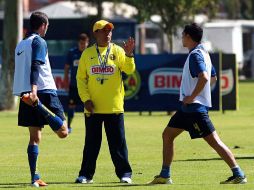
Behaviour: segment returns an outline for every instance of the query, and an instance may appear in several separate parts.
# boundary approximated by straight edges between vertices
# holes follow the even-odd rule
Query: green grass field
[[[38,167],[42,177],[49,185],[46,189],[120,189],[140,190],[147,189],[201,190],[233,190],[235,189],[254,190],[254,169],[253,165],[254,157],[254,95],[254,83],[248,82],[240,83],[239,91],[240,99],[240,107],[239,111],[226,111],[224,115],[220,112],[211,112],[210,116],[221,138],[231,149],[237,158],[237,161],[244,170],[248,178],[248,183],[244,185],[220,185],[219,182],[230,176],[231,172],[227,166],[218,156],[202,139],[192,140],[191,141],[187,133],[182,134],[176,141],[175,146],[176,150],[175,155],[175,159],[172,166],[172,172],[173,185],[161,185],[147,186],[146,183],[152,179],[154,175],[158,174],[161,167],[162,147],[161,134],[169,119],[166,113],[153,113],[152,117],[145,113],[141,116],[136,113],[126,113],[125,118],[126,134],[129,151],[129,158],[133,171],[133,185],[125,185],[118,183],[119,179],[115,176],[113,165],[110,158],[106,139],[104,133],[103,141],[99,157],[97,161],[97,169],[94,178],[95,183],[90,185],[75,184],[74,182],[80,168],[84,139],[84,122],[82,114],[76,114],[73,123],[73,133],[66,139],[58,139],[47,125],[43,131],[43,137],[40,149],[39,163]],[[28,130],[25,128],[17,127],[17,111],[9,112],[0,112],[0,189],[30,189],[30,176],[26,152],[28,140]]]

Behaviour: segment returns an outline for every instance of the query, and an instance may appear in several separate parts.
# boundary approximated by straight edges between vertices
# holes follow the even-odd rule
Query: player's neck
[[[189,51],[193,49],[200,44],[196,42],[193,43],[191,43],[188,47]]]
[[[99,43],[97,42],[98,47],[109,47],[107,46],[111,43],[110,42],[104,43]]]

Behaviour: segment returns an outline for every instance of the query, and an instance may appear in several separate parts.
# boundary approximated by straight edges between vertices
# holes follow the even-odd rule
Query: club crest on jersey
[[[103,67],[100,65],[95,65],[93,66],[92,66],[90,71],[92,75],[97,74],[111,75],[115,73],[115,67],[111,65],[106,65],[108,66]]]
[[[115,60],[116,58],[117,57],[113,54],[110,54],[109,57],[111,60]]]
[[[76,67],[79,65],[79,59],[77,59],[73,61],[73,66]]]

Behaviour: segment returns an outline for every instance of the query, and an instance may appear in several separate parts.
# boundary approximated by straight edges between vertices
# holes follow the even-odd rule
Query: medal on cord
[[[103,61],[102,58],[102,57],[99,51],[98,45],[96,42],[96,50],[98,55],[98,59],[100,63],[101,71],[102,69],[102,79],[101,77],[100,83],[103,84],[104,82],[104,72],[106,69],[106,65],[107,63],[110,50],[111,47],[110,44],[108,45],[107,50]]]

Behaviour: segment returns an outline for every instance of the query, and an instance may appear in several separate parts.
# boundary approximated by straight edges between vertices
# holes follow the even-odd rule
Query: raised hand
[[[133,51],[135,47],[135,42],[134,38],[130,37],[129,37],[126,43],[124,40],[123,44],[123,48],[125,52],[126,55],[129,56],[133,56]]]

